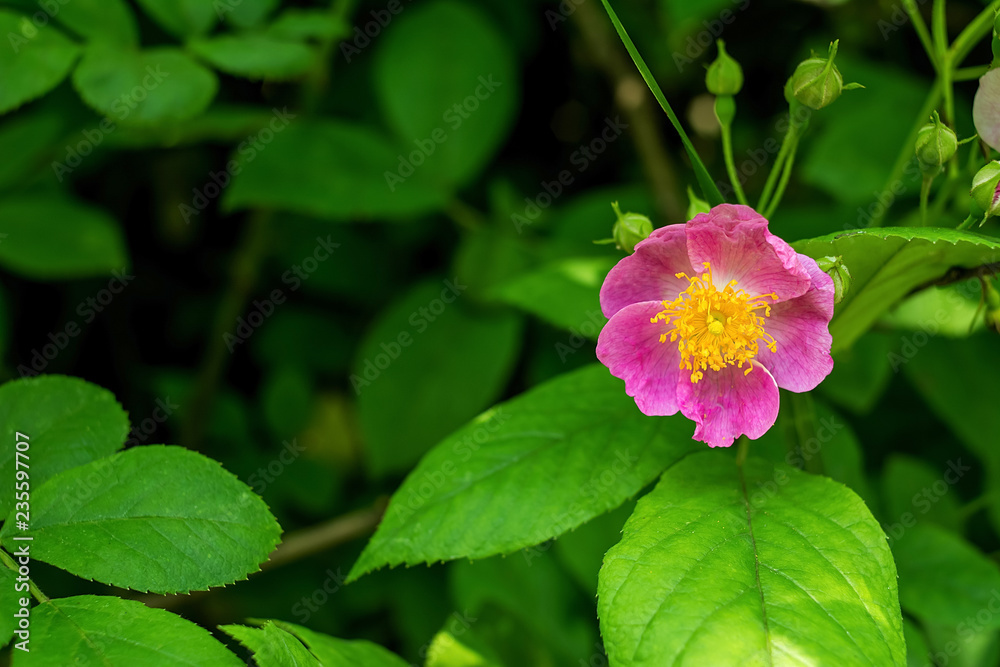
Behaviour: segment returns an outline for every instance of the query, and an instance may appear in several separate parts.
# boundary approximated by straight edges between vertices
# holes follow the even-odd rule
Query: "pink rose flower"
[[[981,139],[994,150],[1000,150],[1000,69],[992,69],[979,79],[979,85],[974,99],[973,112],[974,126]]]
[[[768,231],[768,222],[749,206],[723,204],[684,223],[658,228],[608,273],[600,293],[601,308],[609,321],[599,335],[597,355],[614,376],[625,380],[626,390],[643,413],[651,416],[681,414],[697,423],[693,438],[714,447],[731,445],[740,434],[756,440],[774,424],[778,413],[779,387],[798,393],[814,389],[832,370],[831,339],[828,328],[834,309],[834,281],[809,257],[796,253],[788,244]]]

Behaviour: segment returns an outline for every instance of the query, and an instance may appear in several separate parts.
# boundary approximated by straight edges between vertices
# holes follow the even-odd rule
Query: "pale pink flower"
[[[600,293],[601,308],[609,320],[599,336],[597,355],[613,374],[625,381],[626,390],[644,414],[652,416],[682,414],[698,423],[693,437],[714,447],[731,445],[740,434],[757,439],[773,425],[778,414],[779,387],[798,393],[814,389],[832,370],[831,341],[828,326],[834,310],[834,282],[811,258],[795,252],[788,244],[768,231],[768,222],[749,206],[723,204],[684,223],[658,228],[608,273]]]

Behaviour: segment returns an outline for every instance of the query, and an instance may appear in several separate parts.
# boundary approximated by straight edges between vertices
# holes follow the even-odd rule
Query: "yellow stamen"
[[[758,353],[760,339],[771,352],[776,351],[776,341],[764,329],[765,318],[770,316],[771,305],[762,299],[769,296],[774,302],[778,297],[773,293],[752,297],[737,286],[737,281],[731,281],[720,291],[713,284],[710,262],[704,262],[705,273],[693,279],[684,273],[675,274],[679,278],[687,278],[691,284],[674,301],[662,301],[664,310],[651,319],[651,323],[663,322],[674,325],[672,329],[660,335],[660,343],[676,342],[681,356],[680,368],[691,371],[691,382],[697,383],[708,369],[720,370],[731,364],[743,369],[746,364],[745,375],[753,369],[751,361]]]

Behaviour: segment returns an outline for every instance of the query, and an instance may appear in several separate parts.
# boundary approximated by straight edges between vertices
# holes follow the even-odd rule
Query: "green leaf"
[[[560,260],[549,264],[533,272],[523,273],[518,277],[496,288],[490,293],[494,298],[527,311],[558,327],[569,330],[593,340],[597,338],[607,320],[601,312],[599,297],[600,288],[607,274],[620,258],[614,257],[594,257]]]
[[[423,171],[418,170],[402,183],[388,183],[385,174],[397,167],[399,151],[388,139],[369,127],[338,121],[318,121],[296,120],[292,125],[275,133],[273,141],[258,149],[250,145],[243,148],[237,157],[242,163],[223,199],[227,210],[250,208],[278,208],[335,221],[347,221],[357,218],[405,219],[443,207],[448,199],[447,193],[429,185]]]
[[[31,513],[32,557],[77,575],[124,588],[163,593],[174,593],[229,584],[257,570],[279,541],[280,528],[261,499],[215,461],[180,447],[158,445],[137,447],[58,474],[33,491]],[[8,521],[0,532],[0,544],[11,547],[13,524]]]
[[[882,488],[887,518],[894,522],[902,522],[905,527],[911,520],[932,522],[956,533],[961,532],[962,520],[959,504],[948,481],[956,475],[946,464],[940,471],[922,460],[901,454],[891,454],[884,466]]]
[[[646,418],[603,366],[595,364],[557,378],[492,409],[449,436],[428,453],[395,494],[376,533],[350,573],[349,580],[382,566],[489,556],[513,551],[548,540],[622,504],[668,467],[700,446],[691,439],[692,424],[682,417]]]
[[[54,16],[63,25],[73,32],[90,42],[102,41],[126,47],[138,46],[139,40],[135,16],[125,0],[74,0],[59,3],[59,10]]]
[[[194,667],[239,667],[244,664],[206,630],[187,620],[164,610],[148,607],[137,601],[110,596],[84,595],[50,600],[32,609],[30,653],[17,652],[15,663],[18,667],[62,667],[79,664],[107,667],[175,667],[179,665]]]
[[[79,55],[79,48],[51,24],[38,29],[28,16],[0,9],[0,32],[8,43],[0,52],[0,80],[3,84],[0,88],[0,113],[6,113],[52,90],[64,79]]]
[[[881,529],[858,496],[836,482],[752,458],[740,469],[730,457],[714,451],[689,456],[666,472],[654,490],[640,500],[625,528],[623,540],[608,552],[600,575],[598,608],[605,645],[612,665],[770,665],[774,664],[905,665],[905,651],[893,561]]]
[[[797,251],[811,257],[840,256],[852,275],[853,283],[836,310],[830,326],[834,352],[847,348],[876,322],[880,316],[914,289],[941,278],[953,267],[972,268],[1000,261],[1000,241],[976,233],[937,228],[882,228],[851,231],[797,242],[792,245]]]
[[[224,1],[220,3],[215,3],[216,10],[221,21],[232,24],[241,28],[248,28],[256,26],[263,22],[280,4],[280,0],[241,0],[237,3],[233,0],[228,2]]]
[[[953,626],[976,619],[979,626],[985,629],[1000,629],[1000,572],[1000,567],[960,537],[932,523],[917,523],[892,544],[899,575],[899,598],[904,609],[925,622]],[[977,618],[977,614],[985,609],[991,612],[988,619]]]
[[[916,667],[928,667],[929,665],[942,664],[947,660],[947,667],[992,667],[1000,662],[1000,634],[995,630],[985,630],[971,617],[957,627],[940,624],[923,624],[927,637],[927,650]]]
[[[903,624],[907,653],[907,667],[926,667],[927,663],[927,658],[929,654],[925,640],[918,626],[908,618],[903,618]]]
[[[351,32],[351,28],[341,16],[334,16],[328,11],[290,8],[283,11],[277,19],[267,27],[267,34],[272,37],[280,39],[301,40],[333,40],[348,36]]]
[[[487,407],[498,397],[516,360],[521,343],[522,319],[511,313],[476,313],[460,302],[467,286],[458,278],[420,283],[387,309],[372,327],[361,344],[350,380],[358,399],[359,418],[366,440],[370,468],[377,475],[407,470],[436,443]]]
[[[705,167],[698,154],[650,71],[607,0],[601,1],[625,47],[647,85],[680,137],[690,160],[703,195],[708,202],[713,206],[724,203],[724,199],[715,183]]]
[[[881,324],[907,331],[928,331],[951,338],[966,338],[972,334],[985,330],[985,323],[979,303],[981,299],[981,285],[977,278],[944,287],[932,287],[922,291],[904,300],[882,318]]]
[[[107,275],[116,270],[124,270],[128,262],[124,239],[118,223],[105,212],[73,200],[41,195],[15,195],[0,200],[0,216],[6,236],[0,243],[0,266],[14,273],[34,280],[55,280]]]
[[[214,73],[197,63],[189,56],[176,48],[162,47],[139,51],[116,49],[106,44],[96,44],[88,47],[80,64],[73,73],[73,83],[84,102],[116,123],[132,125],[151,125],[176,123],[196,116],[206,109],[216,94],[218,82]]]
[[[15,573],[5,566],[0,566],[0,587],[5,593],[0,599],[0,647],[5,646],[11,639],[19,621],[14,615],[21,607],[20,601],[22,597],[26,598],[30,595],[27,590],[21,591],[14,589],[17,584]]]
[[[449,568],[452,596],[460,613],[454,613],[447,624],[456,629],[478,628],[480,618],[489,614],[490,609],[496,607],[504,610],[530,628],[529,633],[546,646],[557,660],[539,660],[512,664],[569,664],[590,653],[598,638],[594,622],[593,598],[584,598],[544,544],[507,557],[498,556],[474,562],[460,561]]]
[[[230,6],[241,4],[235,0],[222,0],[210,2],[203,0],[138,0],[138,3],[149,16],[168,32],[181,39],[194,35],[206,34]],[[246,2],[251,0],[240,0]]]
[[[427,650],[427,656],[425,667],[502,667],[502,665],[494,659],[486,656],[488,652],[484,647],[473,646],[467,635],[456,635],[446,631],[440,631],[432,640]]]
[[[380,42],[374,66],[375,90],[385,115],[405,147],[404,154],[418,154],[422,165],[415,168],[431,173],[444,184],[464,184],[474,179],[502,143],[511,127],[518,108],[519,78],[514,56],[507,44],[507,40],[475,6],[450,0],[438,0],[406,12]],[[428,34],[434,34],[434,48],[426,48]]]
[[[629,501],[611,512],[598,516],[572,531],[563,534],[555,541],[553,551],[556,556],[584,590],[596,597],[599,572],[606,552],[621,539],[622,528],[634,509],[636,503]]]
[[[11,381],[0,386],[0,439],[4,444],[0,449],[0,518],[6,518],[13,507],[14,492],[15,452],[14,444],[18,432],[28,437],[27,461],[22,457],[21,461],[29,466],[32,495],[40,485],[56,474],[110,455],[122,447],[129,429],[128,417],[112,394],[105,389],[76,378],[53,375]],[[31,510],[38,510],[34,502]]]
[[[252,339],[251,350],[255,359],[263,366],[279,366],[300,368],[312,374],[343,374],[348,368],[354,339],[349,336],[343,322],[328,310],[308,309],[290,305],[284,306],[265,322]]]
[[[378,645],[364,640],[343,640],[310,630],[300,625],[276,620],[274,624],[301,640],[324,667],[409,667],[408,663],[398,656]]]
[[[237,640],[242,645],[251,651],[257,667],[320,667],[321,663],[317,659],[295,636],[268,620],[259,629],[240,625],[223,625],[218,627]]]
[[[284,366],[276,369],[265,377],[262,385],[260,398],[263,415],[272,433],[279,439],[290,438],[298,433],[306,424],[312,411],[314,390],[309,377],[303,369],[292,366]]]
[[[248,34],[244,35],[223,35],[211,38],[190,40],[187,44],[188,49],[220,71],[237,76],[254,79],[263,79],[279,81],[297,78],[307,73],[316,61],[317,55],[313,48],[299,42],[280,40],[263,35]]]
[[[59,112],[47,111],[21,114],[10,117],[0,124],[0,155],[6,156],[0,163],[0,189],[10,189],[30,180],[41,172],[46,172],[51,168],[48,163],[53,155],[53,149],[64,136],[66,129],[66,120]],[[48,178],[51,174],[46,173],[44,177]]]

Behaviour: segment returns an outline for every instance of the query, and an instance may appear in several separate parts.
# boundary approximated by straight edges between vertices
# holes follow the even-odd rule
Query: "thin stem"
[[[646,84],[665,113],[678,134],[691,161],[698,182],[707,201],[713,206],[724,203],[724,199],[705,166],[676,115],[663,94],[658,84],[614,11],[607,0],[601,0],[618,34]]]
[[[213,325],[209,336],[195,386],[188,400],[181,425],[181,443],[191,449],[197,449],[203,434],[222,376],[231,357],[225,338],[226,334],[232,331],[248,300],[257,281],[259,270],[268,250],[269,226],[272,212],[259,210],[251,214],[245,233],[232,261],[230,282],[217,309]]]
[[[626,117],[629,127],[631,139],[653,193],[658,211],[665,221],[683,220],[685,212],[683,190],[671,152],[667,149],[661,127],[661,120],[651,95],[637,73],[634,65],[622,51],[619,41],[609,29],[605,15],[598,6],[588,2],[578,3],[570,18],[577,26],[586,46],[587,58],[592,58],[603,71],[615,93],[616,103]]]
[[[44,603],[49,601],[49,599],[30,578],[28,581],[29,590],[39,603]],[[0,562],[13,571],[17,573],[19,569],[17,564],[4,550],[0,549]]]
[[[971,214],[955,229],[960,230],[964,230],[969,228],[973,225],[977,218]]]
[[[954,70],[951,51],[948,47],[947,35],[946,8],[946,0],[934,0],[932,22],[933,37],[936,57],[934,61],[936,65],[939,81],[943,92],[945,112],[945,123],[954,128],[955,121],[953,79]]]
[[[903,0],[903,5],[926,52],[932,63],[936,63],[935,51],[930,34],[922,16],[918,9],[914,0]]]
[[[779,183],[773,197],[765,209],[762,213],[764,218],[770,218],[778,207],[783,196],[790,179],[799,141],[798,132],[796,131],[792,141],[790,150],[783,167]]]
[[[963,522],[980,510],[988,506],[995,498],[995,492],[986,492],[962,506],[959,510],[959,518]]]
[[[756,210],[761,211],[767,206],[772,195],[783,167],[789,151],[794,140],[792,136],[796,131],[794,124],[790,124],[789,128],[784,137],[774,164],[772,167],[757,205]]]
[[[744,435],[739,437],[737,444],[737,453],[736,462],[739,467],[742,467],[748,455],[749,439]]]
[[[951,57],[951,64],[956,67],[962,64],[969,53],[980,40],[989,33],[993,26],[995,14],[1000,7],[1000,0],[995,0],[977,16],[962,31],[954,41],[949,49]]]
[[[928,200],[931,187],[933,180],[933,176],[924,176],[921,186],[920,199],[921,225],[925,226],[927,225],[928,215]]]
[[[954,82],[961,82],[973,80],[977,80],[983,76],[989,69],[989,65],[983,65],[981,66],[974,66],[956,69],[952,77]]]
[[[924,105],[919,111],[915,122],[907,138],[903,143],[901,150],[885,185],[882,189],[883,192],[890,191],[897,182],[901,180],[905,169],[910,160],[914,159],[914,148],[917,135],[920,129],[926,122],[931,113],[937,106],[941,97],[941,91],[940,82],[936,82],[929,93]],[[871,226],[876,227],[880,226],[891,204],[878,207],[878,213],[872,216]]]
[[[722,124],[721,133],[724,159],[728,175],[732,184],[735,194],[739,203],[745,205],[749,204],[741,184],[736,168],[733,153],[731,135],[731,127],[727,124]]]
[[[800,449],[807,442],[815,436],[817,431],[815,407],[812,396],[807,392],[801,393],[785,392],[789,396],[796,438]],[[824,468],[822,457],[822,450],[813,453],[802,450],[805,461],[805,471],[815,474],[823,474]],[[806,458],[806,454],[811,454]]]

